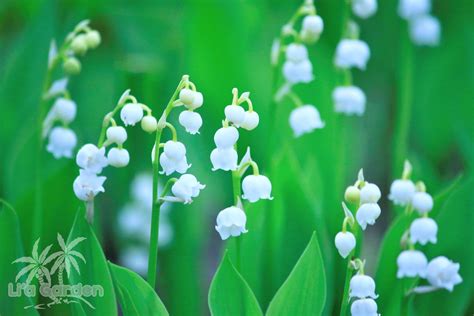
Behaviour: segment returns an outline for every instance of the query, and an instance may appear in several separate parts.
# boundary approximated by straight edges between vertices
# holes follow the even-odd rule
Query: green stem
[[[351,270],[352,270],[350,262],[351,260],[351,256],[349,256],[347,260],[347,265],[344,286],[343,298],[342,299],[340,311],[340,316],[346,316],[349,302],[349,291],[350,281],[352,277],[352,275]]]
[[[162,127],[156,130],[155,145],[155,155],[152,163],[153,171],[153,182],[152,213],[150,233],[150,243],[148,263],[148,268],[147,281],[153,289],[155,288],[156,282],[157,268],[158,244],[159,230],[160,208],[161,204],[158,199],[159,163],[160,141],[161,143]],[[182,79],[178,85],[167,105],[160,119],[166,119],[173,108],[173,102],[177,99],[179,92],[183,86],[184,80]]]
[[[241,177],[239,173],[239,170],[234,170],[236,171],[232,171],[232,183],[233,193],[234,205],[238,206],[240,198],[241,194]],[[235,238],[236,248],[236,268],[240,273],[241,271],[241,240],[242,236],[240,236]],[[236,151],[237,149],[237,144],[234,146]]]

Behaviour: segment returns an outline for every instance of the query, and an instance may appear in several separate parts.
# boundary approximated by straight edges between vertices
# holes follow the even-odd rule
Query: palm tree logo
[[[28,274],[26,281],[26,284],[30,284],[32,280],[36,277],[38,281],[40,286],[44,285],[46,284],[44,279],[45,277],[49,285],[51,285],[51,276],[50,272],[47,268],[46,265],[56,258],[52,255],[48,257],[47,256],[52,246],[52,245],[47,246],[39,255],[38,249],[40,238],[38,238],[33,246],[32,253],[32,257],[22,257],[17,259],[12,263],[26,263],[27,265],[19,271],[16,276],[15,283],[24,275]]]
[[[58,243],[61,249],[60,251],[53,253],[50,257],[56,260],[53,265],[51,269],[51,275],[58,271],[58,281],[60,285],[63,285],[63,273],[65,269],[68,277],[69,277],[71,272],[71,265],[80,275],[80,271],[78,263],[76,259],[77,258],[81,259],[86,264],[86,260],[82,254],[75,250],[72,250],[80,243],[87,238],[79,237],[66,244],[62,236],[58,233],[57,237]]]

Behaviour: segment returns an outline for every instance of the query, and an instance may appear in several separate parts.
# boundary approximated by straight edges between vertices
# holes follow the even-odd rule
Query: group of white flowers
[[[340,255],[345,258],[352,254],[356,246],[357,239],[353,232],[348,231],[348,226],[355,232],[357,231],[356,222],[362,230],[366,229],[368,225],[374,225],[376,220],[381,214],[380,206],[377,204],[381,197],[381,192],[378,186],[372,183],[365,181],[363,171],[360,169],[356,183],[348,187],[345,192],[345,199],[349,204],[358,206],[354,221],[354,215],[344,202],[342,204],[345,215],[342,227],[342,231],[336,234],[335,239],[335,245]],[[355,257],[350,263],[352,268],[358,271],[351,279],[350,283],[349,298],[356,298],[351,305],[351,312],[353,316],[377,316],[377,305],[375,301],[377,297],[375,293],[375,282],[371,277],[364,274],[364,268],[365,262]]]
[[[44,138],[48,137],[48,143],[46,149],[57,159],[64,157],[69,158],[73,158],[73,151],[77,144],[77,137],[74,131],[68,127],[74,121],[77,111],[77,104],[71,99],[67,88],[68,78],[64,77],[53,82],[47,89],[42,97],[46,101],[55,98],[54,103],[44,118],[42,136]],[[65,41],[59,50],[56,46],[55,41],[51,42],[48,65],[48,72],[52,72],[57,64],[62,61],[63,63],[63,69],[66,75],[74,75],[79,73],[81,68],[80,61],[74,56],[86,54],[87,50],[96,48],[101,43],[101,37],[99,32],[88,27],[89,21],[86,20],[78,24],[72,32],[68,34]]]
[[[246,225],[246,217],[240,198],[245,199],[252,203],[256,202],[261,199],[272,199],[271,194],[272,185],[270,181],[266,176],[260,175],[258,165],[251,159],[249,147],[238,165],[237,142],[239,138],[239,127],[250,131],[256,128],[259,122],[259,116],[253,109],[253,107],[249,92],[244,92],[239,97],[237,88],[232,89],[233,98],[232,103],[224,108],[225,118],[222,124],[224,126],[217,130],[214,136],[214,140],[216,147],[211,153],[210,159],[213,166],[212,171],[220,170],[232,171],[232,176],[238,178],[238,184],[240,187],[240,180],[250,166],[253,170],[253,174],[245,177],[242,182],[242,196],[234,196],[235,205],[226,208],[219,212],[216,221],[216,229],[222,239],[225,240],[231,236],[236,237],[247,232]],[[246,112],[241,105],[245,102],[249,107]]]
[[[440,40],[441,26],[438,19],[430,14],[431,8],[431,0],[399,0],[398,13],[402,18],[407,20],[409,24],[409,30],[411,39],[416,45],[425,46],[437,46]]]
[[[438,228],[437,224],[433,219],[429,217],[429,213],[432,209],[434,204],[433,199],[426,191],[425,185],[422,182],[414,183],[410,179],[412,166],[406,160],[402,178],[394,181],[391,186],[389,198],[394,204],[406,207],[407,216],[415,210],[420,217],[414,220],[402,238],[402,244],[407,245],[408,249],[401,252],[397,259],[398,270],[397,275],[398,278],[411,277],[420,277],[426,279],[430,285],[418,287],[413,290],[416,292],[425,292],[443,288],[452,291],[455,285],[461,283],[462,279],[458,272],[461,265],[453,262],[444,256],[440,256],[433,259],[429,262],[423,252],[415,249],[415,244],[425,245],[428,243],[436,244]]]

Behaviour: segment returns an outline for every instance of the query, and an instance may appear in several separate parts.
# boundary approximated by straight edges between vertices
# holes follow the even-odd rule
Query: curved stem
[[[343,294],[340,311],[340,316],[346,316],[349,303],[349,293],[350,279],[352,278],[351,271],[351,265],[350,260],[351,262],[351,256],[349,256],[347,260],[347,265],[345,278]]]

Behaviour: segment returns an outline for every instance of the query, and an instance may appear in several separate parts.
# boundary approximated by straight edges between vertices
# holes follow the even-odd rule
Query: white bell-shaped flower
[[[368,45],[364,42],[360,40],[354,39],[342,39],[337,46],[336,51],[335,63],[337,67],[345,69],[353,67],[356,67],[362,70],[365,70],[367,62],[370,57],[370,50]]]
[[[346,258],[356,246],[356,240],[354,235],[350,232],[338,232],[335,237],[335,245],[340,255],[344,258]]]
[[[202,93],[186,88],[180,91],[179,98],[183,103],[188,110],[194,110],[202,106],[203,104],[203,97]]]
[[[375,292],[375,286],[376,288],[375,282],[372,277],[365,275],[357,274],[352,277],[350,281],[350,285],[349,294],[350,298],[367,298],[369,297],[375,299],[379,296]]]
[[[48,144],[46,148],[48,152],[49,152],[57,159],[62,157],[71,158],[73,150],[77,144],[77,138],[75,133],[71,129],[63,127],[54,127],[50,132],[48,140]]]
[[[102,170],[102,169],[108,165],[108,161],[105,155],[105,147],[98,148],[92,144],[86,144],[79,150],[76,156],[76,162],[79,167],[89,172],[99,174]]]
[[[359,208],[356,214],[356,219],[359,224],[364,231],[368,225],[374,225],[376,220],[380,215],[381,214],[381,210],[378,204],[376,203],[363,203]]]
[[[295,108],[290,114],[289,121],[290,125],[294,132],[295,137],[298,137],[315,129],[323,128],[325,124],[321,119],[319,112],[313,105],[306,105],[299,107]]]
[[[81,169],[80,174],[73,183],[73,189],[75,194],[80,200],[85,201],[89,201],[93,200],[96,195],[100,192],[104,192],[103,184],[107,178],[103,176],[98,176],[94,173],[89,172]]]
[[[167,157],[168,158],[172,160],[179,161],[183,159],[185,157],[186,153],[186,149],[183,143],[176,141],[174,141],[170,140],[165,143],[164,147],[163,152]]]
[[[186,204],[192,203],[192,199],[198,196],[201,190],[205,188],[205,185],[201,184],[194,175],[188,174],[183,174],[173,185],[171,189],[173,195],[181,200]]]
[[[313,80],[313,67],[309,59],[298,62],[294,62],[289,60],[285,61],[283,68],[283,74],[285,78],[288,82],[292,84],[303,83],[307,83]]]
[[[66,124],[70,123],[75,119],[77,110],[77,106],[75,102],[71,100],[63,98],[57,98],[52,108],[54,112],[55,117],[61,121]]]
[[[258,126],[259,122],[259,116],[257,112],[253,111],[246,111],[245,113],[243,122],[241,122],[240,127],[241,127],[249,131],[254,129]]]
[[[460,267],[459,263],[455,263],[444,256],[440,256],[435,258],[430,261],[427,267],[427,272],[426,277],[429,283],[433,286],[446,289],[449,291],[453,290],[454,286],[462,282],[462,279],[458,272]]]
[[[332,98],[335,106],[335,111],[339,113],[343,113],[349,115],[361,115],[365,112],[366,102],[366,97],[363,91],[359,88],[355,86],[341,86],[335,88],[332,94]]]
[[[191,166],[191,165],[187,163],[187,159],[186,156],[179,160],[170,159],[164,152],[160,154],[159,161],[162,168],[161,174],[169,175],[175,172],[177,172],[183,174],[187,172],[187,171]],[[154,156],[154,149],[152,152],[152,159]]]
[[[182,111],[179,116],[179,123],[185,128],[186,132],[187,132],[193,135],[197,133],[199,133],[199,129],[200,129],[203,123],[202,116],[198,113],[193,111],[189,111],[185,110],[187,111]]]
[[[186,107],[190,110],[194,110],[202,106],[203,104],[203,94],[200,92],[196,92],[198,91],[194,92],[194,97],[193,101],[190,106]]]
[[[216,147],[220,149],[224,149],[233,148],[239,137],[239,133],[237,129],[236,128],[232,126],[227,126],[229,127],[223,127],[218,129],[215,134],[214,137],[214,141],[216,145]]]
[[[121,119],[125,125],[126,126],[133,126],[137,123],[140,122],[143,117],[143,110],[140,104],[136,103],[127,103],[122,109],[120,115]]]
[[[420,243],[422,246],[430,242],[434,244],[437,242],[437,236],[438,226],[436,222],[432,219],[427,217],[415,219],[412,223],[410,227],[410,238],[412,243]]]
[[[239,236],[244,233],[247,233],[246,226],[245,228],[247,218],[245,212],[241,209],[235,206],[231,206],[219,212],[216,220],[217,224],[215,227],[220,236],[222,240],[227,240],[230,236],[235,237]]]
[[[324,28],[324,23],[321,17],[317,15],[308,15],[303,19],[302,24],[301,34],[300,35],[303,41],[310,43],[312,43],[318,40]]]
[[[376,302],[372,299],[368,298],[369,299],[359,299],[354,301],[351,306],[351,315],[354,316],[380,316],[377,312],[377,306]]]
[[[426,270],[428,262],[426,257],[421,251],[415,250],[406,250],[401,252],[397,258],[397,263],[398,269],[397,274],[397,278],[410,277],[414,277],[419,276],[424,278],[426,275]]]
[[[381,192],[378,186],[377,185],[372,183],[366,182],[364,186],[360,189],[360,202],[361,204],[368,203],[377,203],[381,197]]]
[[[122,145],[127,139],[127,133],[125,128],[121,126],[112,126],[107,129],[106,133],[107,139],[110,143],[114,143],[118,145]]]
[[[238,105],[228,105],[227,107],[226,105],[224,112],[225,112],[225,116],[228,121],[239,127],[242,122],[244,121],[245,117],[245,109],[242,107]]]
[[[242,198],[247,200],[252,203],[256,202],[261,199],[267,199],[272,200],[271,194],[272,186],[270,180],[266,176],[260,175],[248,175],[243,179],[242,183],[242,187],[243,193]]]
[[[297,63],[308,59],[308,52],[306,47],[302,44],[294,43],[292,43],[287,46],[286,53],[286,59],[293,62]]]
[[[398,13],[402,18],[410,20],[418,16],[428,14],[431,9],[431,0],[399,0]]]
[[[234,148],[228,148],[224,149],[216,148],[211,153],[210,158],[213,166],[212,170],[215,171],[220,169],[225,171],[236,170],[238,165],[238,154]]]
[[[361,18],[365,19],[370,17],[376,13],[377,9],[377,0],[356,0],[352,1],[352,10],[355,15]]]
[[[389,196],[388,197],[394,204],[402,206],[406,206],[412,199],[416,189],[414,183],[410,180],[397,179],[391,184]]]
[[[440,23],[438,19],[432,16],[428,15],[423,15],[417,17],[410,21],[410,36],[412,40],[416,45],[427,46],[438,46],[440,39],[441,27]]]
[[[122,148],[117,148],[115,147],[110,149],[107,155],[108,163],[110,165],[114,167],[119,168],[127,166],[129,164],[130,158],[129,152],[126,149]]]
[[[433,199],[428,193],[424,192],[417,192],[413,194],[411,202],[413,206],[413,207],[418,213],[423,214],[430,212],[432,209],[434,204]]]

